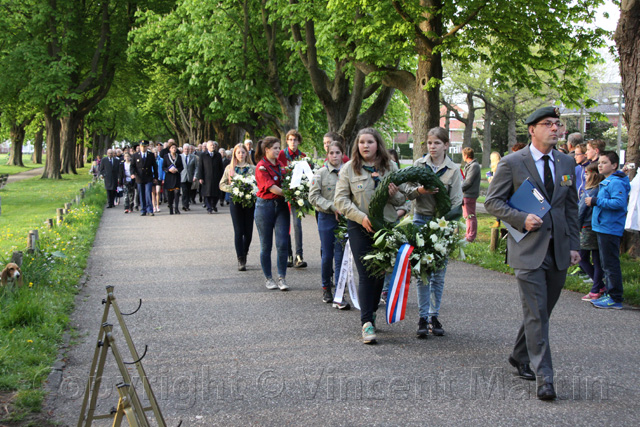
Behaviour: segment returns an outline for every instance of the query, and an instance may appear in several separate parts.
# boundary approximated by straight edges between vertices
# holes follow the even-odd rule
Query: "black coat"
[[[137,184],[146,184],[158,179],[158,168],[156,158],[154,154],[148,151],[147,151],[145,160],[143,163],[142,153],[135,153],[132,159],[132,163],[134,166],[132,170],[132,174],[135,175],[135,180]]]
[[[178,152],[176,155],[175,167],[178,169],[178,173],[172,173],[168,171],[172,165],[170,158],[170,153],[169,153],[163,157],[163,169],[165,172],[164,189],[174,189],[180,187],[181,177],[181,173],[184,168],[183,165],[181,156]]]
[[[102,177],[103,175],[105,188],[107,190],[116,191],[118,185],[119,173],[119,169],[120,161],[116,156],[111,159],[113,161],[113,165],[108,157],[106,157],[100,162],[99,172]]]
[[[219,183],[223,174],[222,159],[220,154],[214,151],[212,156],[208,153],[210,152],[206,151],[200,155],[200,162],[198,170],[197,178],[203,180],[201,192],[202,196],[207,197],[219,197]]]

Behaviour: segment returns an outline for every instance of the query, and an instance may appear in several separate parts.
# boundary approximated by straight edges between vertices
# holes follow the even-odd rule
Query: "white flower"
[[[240,194],[240,190],[237,188],[233,188],[233,193],[234,195],[238,195]]]
[[[300,190],[296,190],[294,194],[297,196],[300,196],[301,193]]]
[[[438,223],[434,221],[430,221],[429,226],[432,230],[437,230],[439,227]]]
[[[438,226],[440,229],[444,229],[449,225],[449,221],[445,220],[444,217],[438,220]]]
[[[300,207],[304,206],[304,201],[301,199],[297,201],[297,202]]]
[[[430,264],[434,259],[434,255],[429,253],[430,254],[425,254],[422,258],[421,262],[426,264]]]
[[[420,234],[417,234],[416,237],[416,242],[418,247],[423,247],[425,243],[424,239],[423,238]]]
[[[246,194],[248,195],[245,195],[246,200],[247,199],[251,199],[252,196],[250,194]]]
[[[431,241],[434,243],[436,243],[438,239],[437,235],[433,234],[430,237]]]
[[[434,249],[444,255],[446,254],[447,250],[445,246],[440,243],[436,243],[434,246]]]

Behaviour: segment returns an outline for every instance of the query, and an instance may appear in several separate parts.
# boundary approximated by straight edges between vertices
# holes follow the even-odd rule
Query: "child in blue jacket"
[[[625,223],[630,185],[628,177],[622,172],[617,170],[619,163],[619,156],[614,152],[605,152],[600,155],[598,166],[599,172],[606,178],[600,183],[597,197],[586,198],[585,201],[588,206],[593,206],[592,221],[592,228],[597,234],[601,263],[606,279],[606,293],[600,298],[591,302],[597,308],[605,308],[622,309],[623,291],[622,276],[619,258],[619,250]]]

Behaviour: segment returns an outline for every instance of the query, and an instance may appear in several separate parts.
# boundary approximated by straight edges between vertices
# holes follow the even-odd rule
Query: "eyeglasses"
[[[558,127],[556,128],[562,128],[564,127],[564,123],[560,122],[562,121],[554,122],[545,121],[545,122],[536,123],[536,127],[538,125],[542,125],[550,129],[555,125]]]

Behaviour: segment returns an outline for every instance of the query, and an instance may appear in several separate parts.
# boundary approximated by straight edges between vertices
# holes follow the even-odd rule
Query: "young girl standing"
[[[238,263],[238,271],[246,271],[246,264],[247,256],[252,239],[255,205],[245,207],[230,200],[230,212],[234,229],[234,240]],[[225,168],[224,173],[219,185],[220,189],[224,192],[230,194],[232,191],[231,182],[235,175],[250,176],[255,174],[255,167],[248,162],[248,151],[241,142],[234,147],[230,164]]]
[[[296,251],[295,260],[293,257],[293,248],[291,244],[291,235],[288,236],[288,256],[289,254],[288,266],[296,268],[305,268],[307,265],[303,258],[303,250],[302,231],[301,218],[297,218],[296,207],[290,206],[291,215],[293,224]],[[286,166],[297,160],[304,158],[306,154],[300,151],[298,148],[302,141],[302,136],[297,130],[291,129],[286,133],[287,148],[279,152],[278,161],[282,164]]]
[[[266,289],[278,289],[285,291],[289,289],[285,279],[286,275],[287,263],[288,242],[287,238],[290,224],[288,206],[284,199],[283,192],[281,187],[284,169],[284,165],[278,161],[278,155],[280,151],[280,139],[273,137],[266,137],[258,143],[256,154],[257,163],[255,172],[258,189],[255,210],[255,220],[261,243],[261,250],[260,254],[261,266],[266,279]],[[273,278],[271,266],[271,253],[274,231],[276,243],[278,280],[276,284]]]
[[[427,140],[428,154],[414,162],[414,166],[429,168],[437,175],[446,188],[451,201],[451,207],[454,209],[461,206],[463,197],[462,186],[462,176],[458,167],[447,155],[450,143],[448,133],[444,128],[438,127],[429,130]],[[419,317],[417,335],[421,338],[426,338],[430,330],[433,335],[440,336],[444,335],[444,330],[438,319],[440,305],[443,293],[446,268],[446,261],[444,268],[429,275],[429,283],[424,283],[418,278],[417,283],[417,289],[420,319]],[[434,218],[436,202],[434,195],[438,191],[426,189],[422,186],[409,185],[407,196],[410,200],[414,200],[414,224],[421,226],[426,224]]]
[[[361,308],[362,337],[365,344],[375,343],[377,339],[375,332],[375,313],[379,304],[384,278],[370,275],[361,259],[371,251],[374,231],[369,216],[369,203],[384,176],[396,170],[397,166],[390,159],[381,136],[374,128],[365,128],[358,133],[354,145],[351,158],[341,169],[335,191],[334,204],[338,211],[344,214],[348,220],[349,241],[359,276],[358,297]],[[383,210],[385,221],[394,222],[397,218],[395,206],[402,205],[405,200],[404,196],[392,182],[388,188],[390,198]]]
[[[580,260],[579,264],[582,270],[589,276],[593,283],[591,291],[581,299],[584,301],[591,301],[599,298],[604,294],[603,272],[600,263],[600,257],[596,233],[592,229],[592,214],[593,208],[586,205],[586,197],[597,197],[599,183],[603,180],[603,176],[598,173],[598,161],[588,165],[585,169],[585,180],[583,192],[579,204],[579,225],[581,229],[580,238]]]
[[[309,193],[309,201],[317,209],[318,229],[321,242],[321,271],[323,294],[323,303],[333,303],[332,284],[332,272],[334,276],[333,284],[338,283],[343,254],[342,244],[336,237],[334,233],[337,227],[341,213],[334,205],[334,197],[338,175],[343,164],[343,146],[337,141],[333,141],[327,146],[328,157],[324,167],[318,170],[313,179]],[[334,303],[332,307],[340,309],[349,309],[350,305],[343,303]]]

